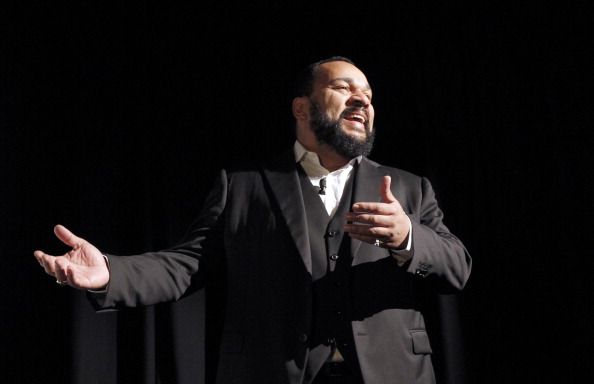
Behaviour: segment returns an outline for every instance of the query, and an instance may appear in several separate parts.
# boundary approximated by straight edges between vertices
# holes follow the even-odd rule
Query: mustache
[[[362,107],[348,107],[341,113],[340,117],[343,118],[344,118],[349,114],[356,112],[361,112],[365,115],[366,121],[366,123],[369,119],[369,115],[368,110]]]

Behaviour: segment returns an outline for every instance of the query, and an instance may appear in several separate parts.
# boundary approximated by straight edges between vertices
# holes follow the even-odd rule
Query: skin
[[[34,252],[34,255],[47,274],[55,277],[56,281],[62,285],[68,285],[80,289],[94,289],[96,290],[104,288],[109,283],[109,270],[102,254],[97,248],[85,240],[76,236],[63,226],[57,225],[54,229],[55,235],[63,242],[73,249],[62,256],[52,256],[38,250]]]
[[[329,117],[334,120],[340,119],[343,131],[362,141],[373,128],[374,111],[371,101],[371,89],[365,76],[357,67],[345,62],[337,61],[321,64],[315,80],[312,94],[307,97],[296,97],[293,102],[293,111],[296,121],[296,131],[297,139],[307,150],[317,153],[323,166],[331,172],[345,166],[350,160],[340,155],[329,145],[318,142],[311,127],[311,102],[316,101]],[[353,205],[352,212],[346,213],[346,220],[353,223],[345,225],[345,230],[352,238],[372,244],[378,239],[382,247],[398,250],[405,247],[408,239],[410,224],[399,202],[393,195],[390,189],[391,180],[389,176],[385,176],[379,186],[381,202],[358,202]],[[54,229],[55,236],[73,249],[62,256],[53,256],[38,250],[33,254],[48,275],[53,276],[59,284],[81,289],[101,290],[105,288],[109,282],[110,275],[108,266],[101,252],[89,242],[75,235],[63,226],[57,225]],[[342,111],[349,107],[361,107],[367,120],[363,123],[351,117],[341,118]]]

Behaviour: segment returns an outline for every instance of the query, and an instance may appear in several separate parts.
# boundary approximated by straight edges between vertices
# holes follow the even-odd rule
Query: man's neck
[[[349,163],[349,159],[342,157],[332,150],[332,152],[325,151],[316,152],[320,160],[321,165],[329,171],[332,172],[343,167]]]

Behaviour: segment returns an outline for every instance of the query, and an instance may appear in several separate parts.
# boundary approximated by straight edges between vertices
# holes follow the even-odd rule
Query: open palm
[[[83,239],[76,236],[63,226],[58,225],[54,228],[54,232],[59,239],[67,245],[72,247],[72,250],[61,256],[53,256],[38,250],[34,252],[34,255],[48,274],[54,276],[59,284],[67,284],[73,287],[81,289],[100,289],[105,287],[109,281],[109,270],[102,254],[95,246]]]

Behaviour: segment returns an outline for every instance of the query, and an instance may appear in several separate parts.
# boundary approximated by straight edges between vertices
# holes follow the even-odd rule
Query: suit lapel
[[[360,202],[379,202],[381,199],[379,191],[380,182],[383,176],[380,172],[377,166],[372,163],[365,157],[363,157],[358,170],[355,181],[354,194],[352,199],[353,203]],[[362,243],[361,240],[351,239],[351,253],[354,259]]]
[[[270,184],[272,192],[277,201],[282,214],[286,221],[287,226],[303,261],[309,273],[312,274],[312,265],[310,244],[307,226],[307,221],[302,191],[300,185],[293,152],[292,150],[280,156],[274,158],[264,167],[264,174]]]
[[[269,183],[273,194],[278,203],[282,214],[286,221],[289,230],[307,270],[311,275],[312,265],[310,242],[307,227],[307,221],[303,197],[300,185],[296,166],[293,151],[289,151],[281,156],[273,158],[265,167],[263,172]],[[352,202],[379,202],[381,198],[379,192],[379,186],[383,176],[376,165],[363,156],[356,177]],[[362,243],[360,240],[351,239],[351,253],[355,258]]]

